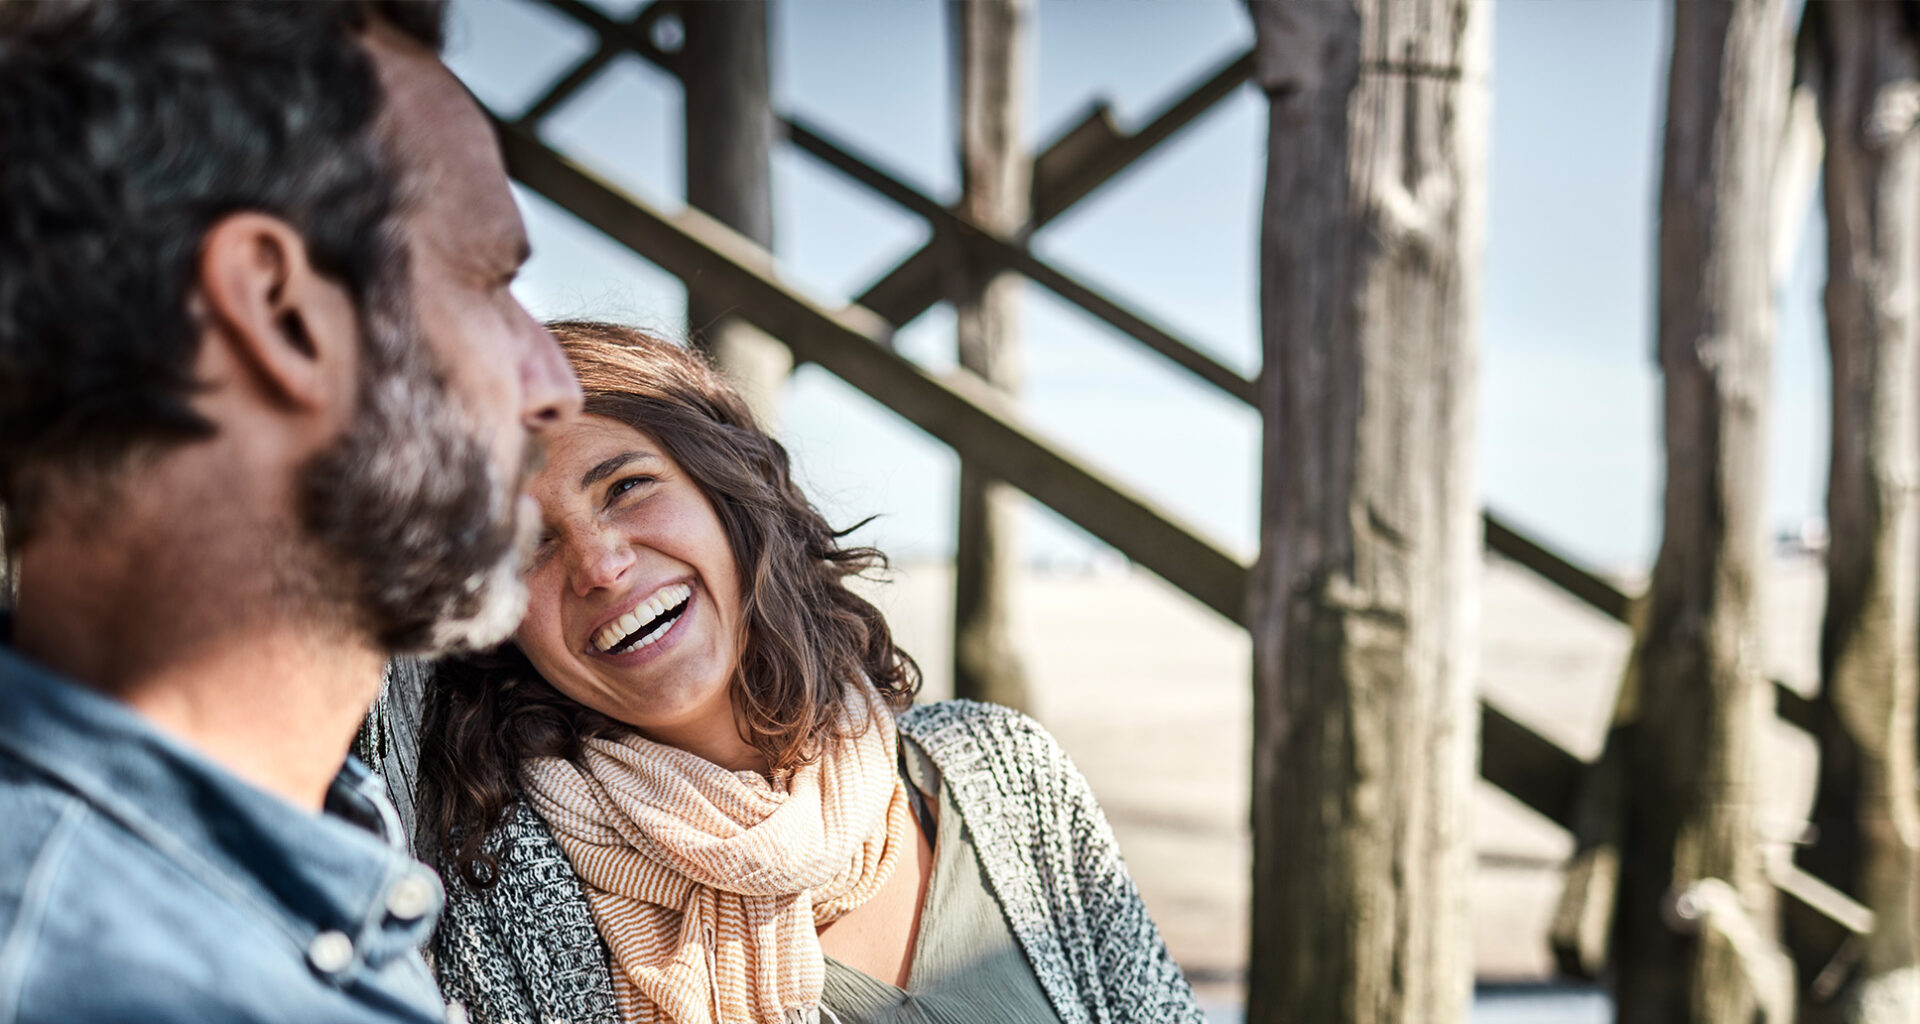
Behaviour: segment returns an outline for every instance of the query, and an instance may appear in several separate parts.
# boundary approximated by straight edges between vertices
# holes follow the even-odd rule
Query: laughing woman
[[[430,687],[422,730],[423,834],[447,878],[450,902],[433,950],[443,986],[478,1022],[782,1024],[789,1022],[1198,1022],[1192,994],[1149,918],[1086,783],[1036,722],[1003,708],[957,700],[907,711],[919,677],[877,610],[844,586],[846,578],[882,563],[875,550],[845,547],[792,481],[785,451],[756,426],[739,396],[693,355],[620,326],[575,322],[553,325],[587,392],[587,417],[555,432],[534,488],[545,530],[527,577],[530,610],[511,644],[443,666]]]

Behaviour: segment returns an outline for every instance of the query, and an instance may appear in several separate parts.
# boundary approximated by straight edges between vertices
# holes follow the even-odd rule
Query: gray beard
[[[361,316],[363,366],[354,421],[339,439],[301,468],[298,479],[303,525],[324,561],[334,595],[389,654],[432,656],[493,646],[516,630],[528,599],[521,568],[537,534],[538,522],[519,520],[517,501],[521,480],[501,480],[473,418],[453,397],[406,302],[379,295],[366,304],[373,310]]]

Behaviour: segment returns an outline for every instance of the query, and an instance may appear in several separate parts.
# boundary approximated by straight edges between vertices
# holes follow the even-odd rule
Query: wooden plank
[[[1066,181],[1106,153],[1125,143],[1128,134],[1120,129],[1109,102],[1097,98],[1080,118],[1042,148],[1034,163],[1034,192],[1057,192]]]
[[[695,209],[666,214],[616,188],[550,150],[522,128],[495,120],[511,175],[674,276],[701,281],[717,299],[734,304],[742,316],[925,431],[1052,508],[1229,619],[1243,622],[1245,566],[1201,537],[1196,531],[1118,482],[1072,458],[1027,430],[1004,398],[965,371],[932,374],[877,344],[887,325],[862,307],[828,310],[763,272],[765,253]]]
[[[1159,146],[1231,94],[1251,76],[1252,53],[1250,49],[1223,62],[1153,114],[1134,132],[1118,131],[1104,105],[1096,108],[1036,157],[1030,231],[1053,220]],[[606,42],[617,43],[672,74],[682,74],[677,58],[655,46],[641,17],[625,23],[612,18],[584,0],[544,0],[554,9],[587,25]],[[908,315],[894,322],[903,323],[914,318]],[[923,249],[916,257],[931,254]],[[926,306],[938,299],[928,298]]]
[[[1536,541],[1524,535],[1491,512],[1484,512],[1482,518],[1486,548],[1528,569],[1575,598],[1616,621],[1626,623],[1634,599],[1598,575],[1580,567]]]
[[[796,329],[775,334],[814,342],[800,346],[828,368],[872,362],[876,366],[841,374],[856,383],[871,381],[869,394],[929,433],[957,447],[976,437],[1010,452],[994,466],[1003,476],[1029,478],[1057,472],[1070,482],[1063,488],[1022,488],[1063,495],[1057,509],[1073,518],[1079,497],[1109,491],[1121,502],[1138,504],[1139,512],[1112,517],[1117,522],[1161,520],[1143,531],[1121,526],[1094,532],[1126,553],[1131,533],[1159,534],[1179,527],[1089,470],[1082,469],[1013,423],[990,423],[1001,400],[962,375],[933,375],[884,350],[862,354],[857,344],[872,346],[878,323],[865,309],[827,311],[750,268],[757,259],[730,259],[720,251],[745,245],[693,210],[670,216],[654,211],[541,146],[521,129],[500,124],[513,176],[670,272],[733,278],[730,291],[773,301],[781,311],[767,315],[761,325],[790,324]],[[1564,820],[1564,798],[1579,760],[1488,707],[1489,735],[1502,750],[1493,754],[1489,778],[1553,820]],[[1176,546],[1199,572],[1186,572],[1145,557],[1136,560],[1235,622],[1242,621],[1234,595],[1243,592],[1246,568],[1204,542],[1187,537]],[[1209,582],[1187,586],[1196,575]]]
[[[1560,828],[1571,829],[1576,791],[1589,764],[1516,721],[1483,699],[1480,703],[1481,776]]]
[[[1050,159],[1044,153],[1040,160],[1048,165],[1046,176],[1035,176],[1032,221],[1036,228],[1054,219],[1130,167],[1233,93],[1252,76],[1254,52],[1250,49],[1223,62],[1148,118],[1138,130],[1130,133],[1115,132],[1112,142],[1104,146],[1087,145],[1087,136],[1068,133],[1058,143],[1074,147],[1060,152],[1076,154],[1071,164],[1063,157]]]

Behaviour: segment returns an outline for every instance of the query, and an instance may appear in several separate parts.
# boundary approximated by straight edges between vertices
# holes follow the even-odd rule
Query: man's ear
[[[310,263],[304,240],[292,226],[278,218],[255,212],[241,212],[224,217],[203,236],[198,269],[196,311],[201,315],[206,344],[221,344],[275,401],[306,408],[324,408],[339,400],[341,385],[352,382],[351,366],[358,347],[358,324],[352,300],[344,285],[318,272]]]

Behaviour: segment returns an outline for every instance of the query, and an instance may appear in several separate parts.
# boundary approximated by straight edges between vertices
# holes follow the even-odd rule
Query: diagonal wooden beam
[[[536,125],[565,102],[612,61],[618,51],[603,44],[576,64],[531,104],[519,118],[520,123],[530,126]]]
[[[993,236],[879,166],[876,161],[861,155],[797,118],[786,119],[788,138],[797,147],[928,222],[935,233],[957,240],[1000,266],[1018,273],[1073,304],[1196,377],[1248,405],[1256,403],[1254,384],[1190,343],[1034,255],[1028,247]]]
[[[1583,603],[1618,622],[1627,623],[1632,604],[1636,600],[1597,574],[1578,566],[1524,534],[1490,512],[1484,512],[1483,523],[1487,548],[1528,569]]]
[[[1598,575],[1575,564],[1519,531],[1490,512],[1482,512],[1486,547],[1529,570],[1589,607],[1623,624],[1629,624],[1631,609],[1641,598],[1628,595]],[[1773,681],[1776,714],[1785,721],[1811,733],[1816,729],[1818,705],[1777,679]]]
[[[1563,829],[1571,829],[1579,783],[1589,766],[1587,762],[1536,733],[1483,699],[1481,703],[1481,776]]]
[[[1036,176],[1034,202],[1034,227],[1048,223],[1132,165],[1229,96],[1252,76],[1253,54],[1250,49],[1225,60],[1151,116],[1139,129],[1130,133],[1115,132],[1109,144],[1085,147],[1084,155],[1070,164],[1062,159],[1048,176]],[[1071,130],[1059,137],[1062,144],[1075,136]],[[1039,159],[1048,159],[1044,152]]]
[[[673,12],[677,0],[660,0],[642,9],[630,20],[615,19],[584,0],[544,0],[548,5],[560,13],[584,24],[596,34],[605,48],[624,48],[676,76],[680,73],[673,55],[660,49],[651,38],[651,26],[660,17]]]
[[[692,207],[668,215],[621,191],[544,146],[527,129],[495,120],[511,175],[655,264],[738,311],[738,315],[792,346],[797,356],[815,362],[1007,482],[1060,513],[1229,619],[1242,622],[1246,567],[1144,497],[1064,453],[1019,424],[1016,412],[1006,398],[965,372],[932,374],[876,343],[886,324],[859,306],[830,311],[769,275],[767,253]]]
[[[555,7],[578,20],[584,20],[583,11],[595,19],[589,26],[595,28],[598,41],[595,50],[583,58],[524,110],[517,120],[525,126],[535,127],[622,53],[630,51],[640,53],[653,64],[677,70],[676,55],[661,50],[652,42],[653,27],[661,18],[678,12],[681,0],[652,0],[638,9],[624,22],[612,21],[596,10],[574,2],[554,3]],[[602,24],[610,27],[604,31],[599,29]],[[618,26],[618,35],[614,34],[613,26]],[[644,52],[635,48],[644,44]]]
[[[1129,134],[1116,129],[1105,105],[1097,105],[1084,120],[1063,134],[1036,157],[1032,221],[1023,235],[1031,235],[1166,141],[1238,88],[1251,75],[1252,59],[1250,50],[1224,63],[1155,114],[1139,129]],[[900,262],[855,299],[858,304],[876,311],[898,326],[910,322],[942,299],[940,265],[943,239],[937,233],[932,241]]]

